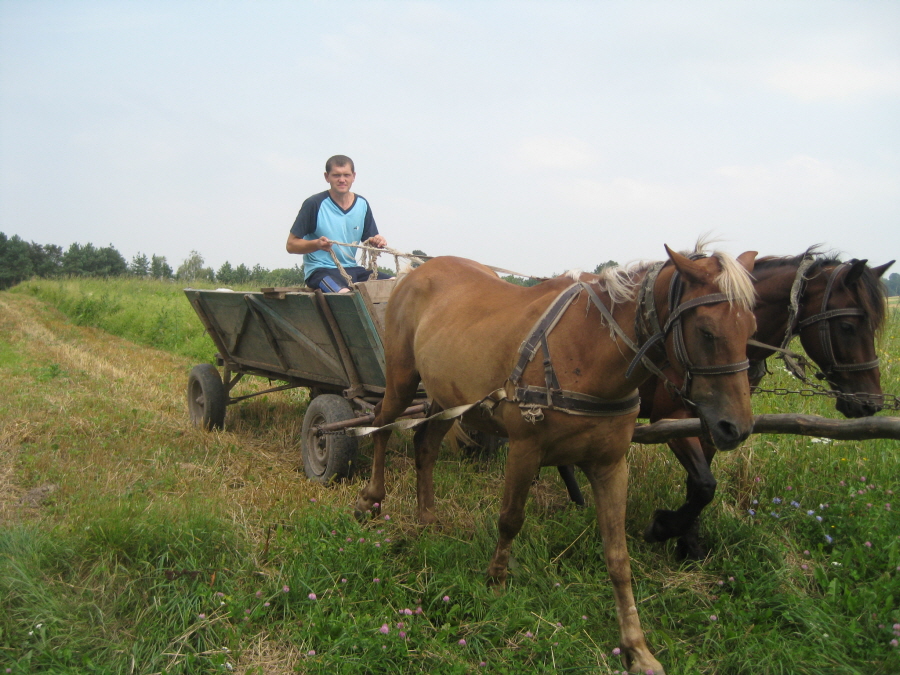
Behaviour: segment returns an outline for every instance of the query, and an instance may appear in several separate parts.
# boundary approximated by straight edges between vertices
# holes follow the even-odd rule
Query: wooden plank
[[[360,283],[355,286],[360,294],[382,342],[385,330],[385,317],[388,300],[397,282],[396,278],[386,280],[376,280]]]
[[[380,335],[372,320],[364,301],[358,292],[342,294],[325,294],[326,299],[338,324],[358,372],[361,382],[366,385],[385,386],[385,369],[384,352]]]

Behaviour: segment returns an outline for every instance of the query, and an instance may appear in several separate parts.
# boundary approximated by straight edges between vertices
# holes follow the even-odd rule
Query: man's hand
[[[287,253],[298,254],[304,254],[313,253],[320,250],[328,251],[332,251],[332,243],[327,237],[323,236],[317,239],[309,240],[297,237],[291,233],[288,237],[286,247]]]
[[[383,248],[387,246],[387,242],[385,238],[379,234],[371,237],[365,242],[366,244],[380,248]]]

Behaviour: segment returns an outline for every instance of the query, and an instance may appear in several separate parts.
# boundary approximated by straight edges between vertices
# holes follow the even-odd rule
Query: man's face
[[[339,194],[344,194],[348,193],[355,179],[355,173],[349,164],[342,166],[333,166],[331,171],[325,173],[325,179],[329,184],[332,191]]]

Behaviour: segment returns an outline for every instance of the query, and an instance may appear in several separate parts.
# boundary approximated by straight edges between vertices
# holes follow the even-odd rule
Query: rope
[[[421,264],[426,261],[422,258],[412,254],[406,253],[387,247],[379,248],[365,243],[355,244],[333,241],[331,241],[332,246],[341,246],[351,248],[355,248],[363,250],[363,267],[371,271],[370,280],[377,278],[378,271],[377,262],[378,256],[382,253],[386,253],[394,256],[396,273],[400,274],[400,266],[399,261],[401,257],[407,259],[414,264]],[[345,271],[333,251],[329,251],[336,266],[344,278],[348,283],[352,283],[351,279]]]
[[[413,254],[405,253],[389,247],[380,248],[363,243],[355,244],[333,241],[331,246],[341,246],[363,250],[363,262],[362,266],[371,271],[370,280],[377,278],[377,258],[382,252],[394,256],[396,273],[400,275],[399,259],[404,258],[415,264],[423,264],[427,259]],[[525,274],[502,268],[489,265],[484,265],[496,273],[512,275],[525,278],[544,280],[548,278]],[[337,259],[335,253],[331,251],[331,256],[340,272],[349,283],[350,279]]]

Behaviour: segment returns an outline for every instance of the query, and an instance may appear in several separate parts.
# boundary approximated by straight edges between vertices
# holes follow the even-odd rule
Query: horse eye
[[[840,322],[839,326],[841,331],[846,334],[852,334],[855,332],[855,328],[854,324],[844,321],[846,322]]]
[[[715,335],[711,332],[705,328],[701,328],[700,331],[702,337],[710,341],[716,340],[715,339]]]

